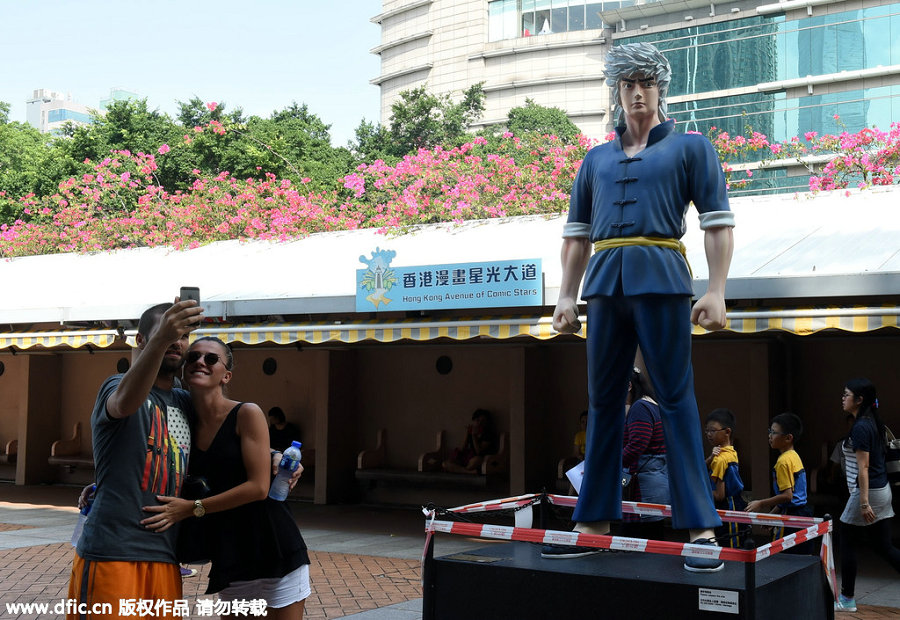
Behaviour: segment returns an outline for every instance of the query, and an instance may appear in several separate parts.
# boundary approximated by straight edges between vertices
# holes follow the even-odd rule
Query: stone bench
[[[68,472],[72,472],[76,467],[80,467],[94,469],[94,463],[93,454],[82,453],[81,440],[81,422],[75,422],[73,429],[73,434],[71,438],[54,441],[51,446],[51,454],[47,462],[52,465],[56,465],[64,467]]]
[[[5,451],[0,456],[0,464],[15,464],[17,460],[18,439],[13,439],[8,442],[5,447]]]
[[[433,488],[488,488],[505,479],[509,468],[509,458],[507,450],[508,436],[506,432],[499,434],[499,448],[497,453],[485,456],[479,474],[466,474],[443,472],[441,467],[447,453],[445,442],[445,431],[439,431],[436,436],[436,446],[434,450],[424,452],[419,456],[416,469],[391,467],[386,464],[386,429],[378,429],[375,448],[361,451],[358,456],[357,468],[355,474],[356,479],[371,485],[382,483],[390,485],[415,486]]]

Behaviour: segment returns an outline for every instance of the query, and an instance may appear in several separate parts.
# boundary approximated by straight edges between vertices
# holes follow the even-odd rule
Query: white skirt
[[[309,577],[309,564],[305,564],[281,578],[265,578],[243,581],[235,581],[217,594],[218,598],[223,601],[264,599],[268,607],[277,608],[285,607],[296,602],[306,599],[311,593]]]
[[[869,488],[869,503],[876,516],[876,521],[894,517],[894,512],[892,508],[892,496],[890,484],[880,488]],[[859,488],[854,488],[851,493],[845,508],[840,518],[840,521],[851,525],[864,526],[871,525],[864,520],[861,512],[859,494]]]

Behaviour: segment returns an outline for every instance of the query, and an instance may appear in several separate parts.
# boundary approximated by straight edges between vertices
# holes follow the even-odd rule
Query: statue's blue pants
[[[589,298],[587,308],[587,355],[589,399],[589,412],[584,477],[573,520],[577,522],[611,521],[621,519],[621,473],[626,392],[638,344],[655,390],[665,433],[673,527],[677,529],[700,529],[718,527],[721,521],[715,510],[704,456],[699,416],[694,392],[691,350],[690,297],[677,295],[644,295]]]

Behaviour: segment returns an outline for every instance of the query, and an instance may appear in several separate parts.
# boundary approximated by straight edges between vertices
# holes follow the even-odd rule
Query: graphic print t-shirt
[[[141,508],[158,504],[157,495],[178,496],[186,473],[190,442],[190,400],[187,392],[179,389],[165,391],[154,387],[139,410],[131,416],[119,419],[111,418],[106,411],[106,403],[121,381],[122,375],[115,375],[105,381],[99,392],[91,420],[97,486],[97,494],[78,546],[78,553],[89,561],[151,561],[176,563],[174,551],[178,528],[171,528],[163,533],[152,532],[141,526],[140,520],[150,515]]]

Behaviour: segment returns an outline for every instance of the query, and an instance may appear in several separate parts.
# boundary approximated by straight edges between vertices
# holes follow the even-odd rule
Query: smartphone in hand
[[[190,287],[182,286],[180,290],[179,296],[181,301],[185,301],[191,299],[197,301],[199,306],[200,300],[200,295],[198,287]]]
[[[181,301],[190,300],[195,300],[199,307],[200,301],[200,295],[198,287],[189,287],[183,286],[180,288],[180,292],[179,296]],[[199,325],[200,321],[199,320],[189,325],[192,327]]]

